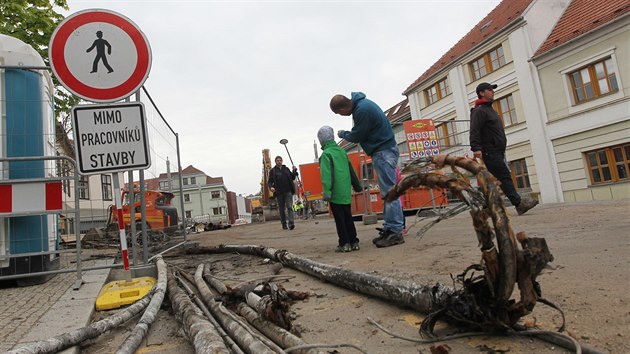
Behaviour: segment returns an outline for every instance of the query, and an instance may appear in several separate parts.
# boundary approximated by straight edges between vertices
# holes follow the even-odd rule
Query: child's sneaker
[[[337,249],[336,247],[335,252],[341,253],[344,252],[350,252],[352,249],[350,244],[345,244],[342,246],[337,246]]]

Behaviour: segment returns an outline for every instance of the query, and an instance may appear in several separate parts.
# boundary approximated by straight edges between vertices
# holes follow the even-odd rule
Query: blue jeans
[[[384,198],[387,193],[396,183],[396,168],[398,163],[399,153],[398,148],[395,146],[390,148],[373,153],[372,158],[374,170],[376,171],[378,184],[380,189],[381,197]],[[394,232],[402,232],[404,220],[401,204],[399,198],[392,202],[384,204],[384,213],[383,211],[384,222],[383,226],[385,230],[390,230]]]
[[[293,199],[293,195],[290,191],[285,193],[276,193],[276,197],[278,204],[279,212],[282,226],[287,226],[287,215],[288,217],[288,225],[290,226],[294,225],[294,214],[292,208]]]

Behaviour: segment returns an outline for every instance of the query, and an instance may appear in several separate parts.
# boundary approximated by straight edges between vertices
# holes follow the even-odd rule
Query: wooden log
[[[203,277],[206,281],[209,284],[221,294],[227,293],[228,289],[224,284],[224,283],[213,277],[212,273],[210,269],[210,263],[205,263],[204,268]]]
[[[140,346],[144,337],[148,331],[149,327],[154,321],[163,301],[166,290],[167,280],[167,268],[165,263],[159,254],[156,259],[156,263],[158,274],[158,279],[155,287],[155,291],[153,296],[143,315],[130,334],[121,345],[117,351],[117,354],[133,354]]]
[[[285,250],[277,250],[272,248],[254,245],[221,245],[217,247],[198,247],[186,251],[191,254],[218,253],[237,253],[254,255],[269,258],[282,264],[331,283],[368,295],[395,302],[400,305],[413,308],[423,313],[428,314],[438,309],[443,308],[449,295],[453,293],[453,289],[438,283],[434,285],[419,285],[409,281],[399,280],[367,273],[345,269],[313,261],[291,253]]]
[[[242,316],[257,329],[284,349],[299,346],[308,344],[292,333],[277,325],[260,317],[256,311],[248,305],[244,303],[239,303],[237,306],[237,313]],[[296,350],[295,352],[299,354],[317,354],[321,352],[317,350],[311,349],[309,350]]]
[[[203,265],[199,265],[195,273],[194,280],[203,301],[208,307],[210,311],[223,327],[239,345],[244,351],[250,354],[270,354],[282,352],[282,348],[276,347],[272,349],[259,338],[258,338],[247,328],[241,322],[237,321],[226,313],[227,309],[222,308],[221,304],[213,299],[214,296],[203,279]]]
[[[187,293],[192,297],[197,305],[207,318],[214,326],[228,347],[235,354],[245,354],[245,353],[223,328],[214,316],[210,312],[206,306],[200,298],[201,295],[199,291],[194,285],[194,279],[191,279],[187,273],[181,272],[176,273],[187,280],[187,282],[180,278],[176,274],[176,278],[184,288]]]
[[[308,344],[292,333],[270,321],[263,319],[260,314],[249,305],[241,302],[236,307],[237,313],[244,318],[260,332],[272,340],[281,347],[286,349],[292,347],[306,345]],[[200,279],[199,268],[195,274],[195,280],[201,282],[201,280],[205,280],[221,295],[227,294],[230,290],[224,283],[213,276],[208,263],[203,266],[202,279]],[[320,354],[323,352],[313,349],[295,350],[297,354]],[[254,297],[245,295],[252,301]],[[251,295],[256,295],[251,293]]]
[[[216,328],[206,319],[201,311],[178,286],[172,274],[169,274],[167,284],[168,294],[172,304],[174,313],[178,319],[183,325],[185,332],[192,343],[196,353],[205,354],[230,354],[230,350],[226,346]]]
[[[42,354],[45,353],[55,353],[76,345],[88,339],[94,338],[116,327],[132,318],[141,312],[149,303],[153,294],[153,289],[143,298],[135,303],[113,315],[102,320],[93,323],[85,327],[66,333],[41,341],[26,344],[8,352],[13,354],[36,353]]]

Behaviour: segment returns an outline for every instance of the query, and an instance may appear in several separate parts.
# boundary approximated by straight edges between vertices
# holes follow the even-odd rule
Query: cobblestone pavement
[[[76,273],[65,273],[58,274],[43,284],[25,287],[18,287],[10,282],[6,284],[0,283],[0,326],[0,353],[9,350],[15,346],[29,331],[37,322],[76,281]]]

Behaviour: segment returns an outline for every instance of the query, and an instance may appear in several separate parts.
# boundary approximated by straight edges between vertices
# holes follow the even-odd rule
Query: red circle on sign
[[[104,10],[86,10],[68,17],[54,30],[49,47],[51,66],[56,76],[67,89],[78,96],[87,100],[99,102],[112,102],[120,100],[128,96],[140,88],[146,79],[150,69],[151,60],[148,42],[136,25],[122,15]],[[64,50],[68,39],[76,29],[86,24],[100,22],[112,24],[124,31],[132,40],[137,53],[137,61],[135,69],[128,79],[120,85],[106,89],[89,86],[77,79],[68,68]]]

